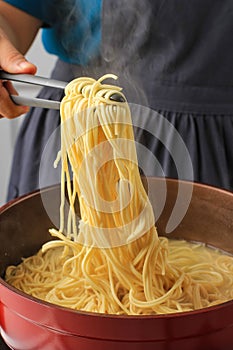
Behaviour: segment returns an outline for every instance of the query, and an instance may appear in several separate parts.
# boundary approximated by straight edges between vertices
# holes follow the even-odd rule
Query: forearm
[[[10,73],[35,74],[37,69],[37,67],[32,63],[27,61],[24,56],[31,45],[38,31],[42,24],[42,22],[36,18],[31,16],[20,10],[0,0],[0,68]],[[13,118],[25,113],[28,109],[27,107],[21,106],[14,104],[10,97],[11,94],[18,94],[11,82],[0,81],[0,117]]]
[[[0,14],[0,42],[2,42],[5,40],[10,40],[13,45],[18,49],[21,51],[20,48],[19,40],[17,38],[14,31],[11,26],[10,26],[8,22],[4,17],[4,16]]]
[[[42,21],[8,4],[3,1],[0,1],[0,40],[4,40],[8,39],[13,45],[17,50],[23,54],[25,54],[31,45],[40,28],[42,25]]]

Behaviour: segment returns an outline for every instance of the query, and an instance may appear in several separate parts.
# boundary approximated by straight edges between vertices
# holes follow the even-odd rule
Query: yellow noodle
[[[18,266],[9,266],[6,272],[7,282],[29,294],[52,303],[79,310],[112,314],[132,314],[139,315],[169,313],[193,310],[217,304],[233,298],[233,270],[232,257],[201,245],[159,237],[155,228],[152,208],[141,181],[139,173],[129,106],[126,102],[115,102],[110,97],[116,93],[125,99],[119,87],[103,83],[106,78],[117,78],[113,75],[107,75],[96,81],[85,77],[76,79],[67,86],[61,106],[61,149],[55,162],[55,167],[60,160],[62,166],[61,183],[60,230],[51,229],[50,233],[58,239],[45,244],[36,255],[23,260]],[[79,198],[81,220],[76,218],[76,201]],[[66,194],[68,198],[69,212],[66,219],[65,212]]]

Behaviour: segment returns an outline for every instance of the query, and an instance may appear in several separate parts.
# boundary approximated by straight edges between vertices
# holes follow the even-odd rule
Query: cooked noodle
[[[119,87],[102,83],[107,78],[117,78],[112,75],[107,75],[96,81],[90,78],[78,78],[67,85],[61,107],[61,149],[54,165],[61,161],[62,166],[61,179],[61,195],[60,228],[50,230],[51,235],[58,239],[46,243],[36,255],[25,259],[17,266],[8,267],[6,273],[7,282],[29,294],[52,303],[79,310],[112,314],[158,314],[193,310],[221,303],[233,297],[233,270],[232,257],[204,246],[181,241],[174,241],[158,236],[154,223],[153,211],[147,195],[142,184],[138,167],[129,107]],[[76,201],[78,197],[81,219],[77,219],[76,210]],[[113,100],[114,95],[123,98],[125,102]],[[66,218],[67,198],[68,196],[68,213]]]

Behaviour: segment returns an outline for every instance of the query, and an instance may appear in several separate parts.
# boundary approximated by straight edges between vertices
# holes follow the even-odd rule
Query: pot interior
[[[149,189],[149,195],[155,214],[157,231],[160,235],[164,235],[170,238],[183,239],[206,243],[226,251],[227,252],[233,254],[233,194],[219,189],[203,185],[170,179],[154,178],[148,178],[143,180],[146,188]],[[0,251],[0,273],[2,277],[7,266],[11,264],[18,264],[22,257],[27,257],[36,253],[43,243],[52,239],[47,229],[58,226],[59,220],[60,192],[60,186],[55,186],[27,195],[8,204],[1,209],[0,216],[0,236],[1,240]],[[166,234],[166,227],[176,202],[178,193],[182,184],[182,196],[179,200],[180,209],[184,214],[182,219],[172,232]],[[161,212],[160,208],[161,189],[163,192],[166,188],[166,199]],[[192,196],[188,208],[185,198],[186,195],[190,194],[190,188],[192,191]]]

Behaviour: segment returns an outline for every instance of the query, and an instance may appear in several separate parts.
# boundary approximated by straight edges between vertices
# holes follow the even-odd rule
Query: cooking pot
[[[1,333],[4,340],[12,349],[19,350],[126,350],[178,350],[182,349],[197,350],[233,350],[233,301],[226,302],[219,305],[195,311],[170,314],[166,315],[140,316],[122,316],[83,312],[76,311],[48,303],[27,295],[7,284],[2,277],[0,284],[0,317]],[[180,223],[167,235],[171,238],[180,238],[195,241],[201,241],[233,254],[233,194],[223,190],[200,184],[170,179],[154,178],[147,178],[147,184],[156,217],[158,212],[157,207],[160,200],[158,193],[159,189],[166,187],[166,198],[164,202],[163,209],[156,219],[156,224],[159,234],[165,235],[167,224],[175,206],[178,192],[181,184],[183,188],[183,195],[185,204],[185,194],[193,190],[190,203]],[[53,227],[59,212],[60,192],[59,186],[54,186],[17,199],[3,206],[0,211],[0,258],[1,262],[0,273],[3,278],[6,267],[11,264],[18,264],[21,258],[34,254],[40,248],[42,244],[51,239],[47,229]]]

